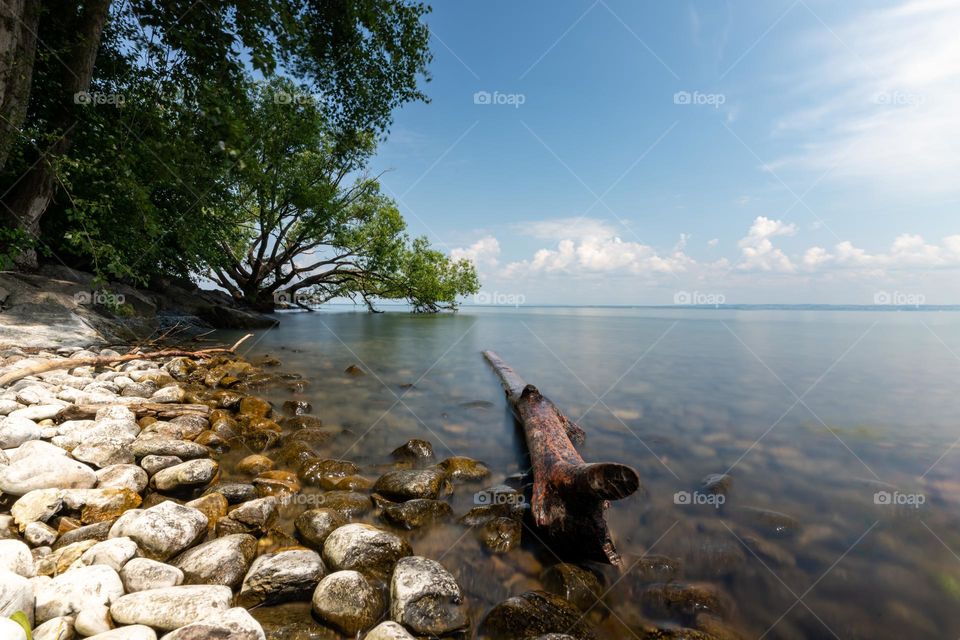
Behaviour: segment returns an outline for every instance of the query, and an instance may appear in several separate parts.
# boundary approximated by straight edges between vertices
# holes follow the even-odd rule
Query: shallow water
[[[479,352],[492,348],[586,429],[585,460],[625,462],[640,471],[645,491],[613,505],[607,517],[630,571],[621,579],[607,575],[606,611],[590,612],[600,637],[625,638],[651,618],[640,607],[638,594],[659,575],[651,575],[643,556],[666,556],[679,562],[678,580],[712,584],[727,602],[724,618],[747,638],[955,638],[960,636],[960,456],[957,402],[960,367],[960,314],[918,312],[511,308],[475,309],[439,316],[322,312],[281,315],[279,328],[258,333],[247,355],[271,354],[312,382],[301,394],[276,389],[264,395],[276,402],[296,397],[309,400],[324,423],[349,429],[332,444],[331,455],[359,462],[374,479],[394,448],[413,437],[431,440],[438,458],[461,454],[485,461],[495,473],[487,485],[526,469],[521,435],[507,409],[498,380]],[[522,548],[494,558],[485,553],[469,530],[452,523],[411,535],[415,552],[441,560],[463,584],[475,622],[494,602],[539,586],[539,571],[558,560],[526,530]],[[724,505],[694,504],[700,479],[711,473],[729,473],[733,481]],[[750,508],[769,509],[791,516],[798,524],[779,532]],[[452,500],[456,515],[469,509],[476,486],[458,489]],[[342,372],[353,363],[369,374],[355,379]]]

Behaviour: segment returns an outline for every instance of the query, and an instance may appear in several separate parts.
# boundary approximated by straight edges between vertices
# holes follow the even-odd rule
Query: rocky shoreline
[[[352,462],[324,457],[324,446],[338,430],[323,425],[306,402],[289,401],[278,412],[255,392],[274,384],[297,388],[297,376],[276,372],[277,361],[267,358],[253,364],[233,355],[206,359],[131,360],[115,366],[63,368],[23,378],[0,393],[0,638],[43,640],[89,637],[98,640],[167,640],[361,637],[374,640],[451,636],[464,638],[479,621],[469,620],[461,586],[440,561],[416,555],[400,533],[453,516],[445,497],[466,482],[481,482],[490,472],[482,463],[468,458],[449,458],[436,464],[429,442],[414,439],[394,451],[392,468],[373,481]],[[481,528],[484,543],[493,551],[507,551],[519,542],[523,500],[515,490],[502,486],[488,489],[489,495],[513,496],[477,506],[461,517],[464,526]],[[325,635],[286,633],[282,623],[261,624],[254,615],[276,603],[307,602]],[[60,348],[55,352],[26,353],[18,348],[1,352],[0,375],[41,360],[120,355],[111,349]],[[580,612],[565,600],[554,597],[555,625],[577,626]],[[231,472],[246,477],[244,481],[226,480],[221,458],[230,451],[244,453]],[[517,624],[508,606],[489,623],[509,629]],[[376,509],[385,527],[353,521]],[[277,526],[280,516],[296,513],[292,532]],[[320,493],[302,494],[304,487],[320,488]]]

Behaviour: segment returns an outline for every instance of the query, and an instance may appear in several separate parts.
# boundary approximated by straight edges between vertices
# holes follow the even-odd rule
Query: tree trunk
[[[29,100],[36,50],[36,37],[40,13],[40,0],[0,0],[0,172],[4,168],[6,161],[24,123]]]
[[[510,404],[523,427],[533,470],[534,481],[531,509],[535,523],[547,532],[551,541],[563,551],[588,559],[608,562],[622,569],[622,563],[606,524],[604,512],[609,505],[608,500],[621,499],[634,493],[640,486],[639,475],[630,466],[614,463],[585,463],[571,442],[571,436],[582,439],[583,431],[563,415],[561,411],[534,386],[528,384],[494,352],[485,350],[484,355],[500,378]]]
[[[76,95],[89,90],[102,33],[109,11],[111,0],[88,0],[77,19],[76,40],[66,55],[61,58],[63,62],[60,103],[60,108],[51,116],[50,131],[61,134],[60,138],[45,152],[37,160],[4,199],[4,204],[21,228],[33,238],[38,238],[40,221],[52,200],[56,190],[56,161],[69,150],[73,140],[72,129],[75,122],[75,110],[82,107],[77,104]],[[16,259],[19,268],[29,269],[37,267],[36,253],[30,250]]]

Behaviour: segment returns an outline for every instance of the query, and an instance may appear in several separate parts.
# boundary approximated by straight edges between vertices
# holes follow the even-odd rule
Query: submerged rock
[[[775,537],[785,537],[795,535],[800,530],[800,523],[793,517],[773,510],[751,507],[745,507],[738,510],[744,520],[763,533]]]
[[[349,461],[332,459],[314,459],[302,463],[299,476],[306,482],[328,490],[334,489],[339,481],[345,477],[360,474],[360,468],[355,464]]]
[[[401,446],[392,451],[391,456],[394,460],[409,462],[425,462],[434,458],[434,452],[431,443],[425,440],[419,439],[411,439]]]
[[[701,490],[715,494],[726,494],[729,490],[732,484],[732,477],[726,474],[710,474],[701,479]]]
[[[300,538],[306,545],[318,550],[322,549],[324,542],[333,531],[347,523],[347,519],[335,510],[326,508],[306,510],[295,520],[295,526]]]
[[[474,481],[484,479],[490,475],[490,469],[483,463],[468,457],[460,456],[454,456],[446,459],[440,462],[438,466],[446,473],[449,478],[462,481]]]
[[[540,580],[546,590],[562,597],[576,605],[581,611],[586,612],[596,607],[603,596],[603,588],[596,574],[579,566],[567,563],[561,563],[550,567],[541,574]]]
[[[357,571],[346,570],[333,573],[320,580],[312,597],[312,608],[317,616],[349,636],[354,636],[364,629],[371,627],[379,620],[385,609],[383,596],[379,588],[369,582],[365,576]]]
[[[373,486],[373,491],[391,500],[400,502],[417,498],[434,499],[451,494],[452,489],[446,475],[442,470],[435,468],[429,468],[420,470],[398,470],[389,472],[380,477]]]
[[[325,563],[332,571],[354,570],[380,577],[389,576],[398,560],[411,554],[411,549],[408,543],[400,537],[367,524],[355,523],[345,525],[332,532],[325,541],[322,554]]]
[[[512,518],[504,517],[496,517],[484,523],[478,531],[478,536],[486,547],[496,553],[506,553],[519,545],[521,540],[522,525],[520,521]]]
[[[381,509],[380,517],[385,521],[396,527],[411,530],[425,526],[452,516],[452,508],[448,503],[439,500],[421,499],[415,499],[400,503],[391,502],[375,494],[373,498],[375,502]]]
[[[242,603],[246,606],[282,602],[291,600],[308,599],[316,586],[325,573],[325,568],[319,554],[313,551],[304,549],[291,549],[261,556],[255,560],[244,578],[239,596]]]
[[[541,591],[529,591],[506,600],[493,607],[481,623],[479,637],[494,640],[514,640],[518,638],[530,638],[553,633],[570,635],[578,640],[593,640],[595,636],[585,623],[581,611],[571,603],[556,595]]]
[[[316,497],[316,504],[321,507],[336,511],[346,518],[349,519],[355,518],[369,511],[373,508],[373,504],[369,496],[361,493],[350,491],[329,491]]]
[[[686,621],[691,621],[701,612],[714,613],[722,615],[726,612],[727,607],[716,588],[709,584],[689,584],[672,582],[674,583],[656,584],[647,587],[641,594],[640,601],[644,608],[652,617],[665,618],[673,618]]]
[[[440,563],[424,557],[413,556],[400,559],[397,563],[390,582],[391,609],[390,614],[392,619],[403,624],[417,634],[431,636],[444,635],[466,628],[468,620],[461,590],[455,579]]]

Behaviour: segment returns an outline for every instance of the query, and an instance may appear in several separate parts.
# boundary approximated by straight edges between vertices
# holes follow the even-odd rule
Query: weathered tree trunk
[[[570,440],[582,441],[583,431],[563,415],[561,411],[534,386],[527,383],[493,351],[485,351],[484,355],[499,376],[509,402],[522,425],[533,469],[534,482],[531,508],[535,523],[546,530],[553,541],[589,559],[606,561],[622,569],[621,559],[615,548],[604,517],[604,511],[609,505],[608,501],[629,496],[639,489],[640,481],[637,472],[629,466],[615,463],[585,463]]]
[[[0,0],[0,171],[4,165],[24,123],[30,94],[37,43],[36,38],[40,13],[41,0]]]
[[[75,100],[77,94],[89,90],[102,33],[109,11],[111,0],[89,0],[83,4],[83,9],[77,19],[74,44],[64,57],[55,56],[56,64],[62,63],[62,74],[60,106],[51,117],[50,131],[60,134],[59,139],[38,157],[31,167],[4,199],[5,209],[31,237],[38,238],[40,221],[52,200],[56,190],[56,161],[70,149],[73,139],[74,111],[78,106]],[[15,259],[18,266],[25,269],[36,268],[36,253],[31,250]]]
[[[207,405],[193,404],[153,403],[142,402],[124,405],[138,417],[151,416],[167,420],[178,417],[190,415],[208,416],[211,411]],[[69,420],[88,419],[95,417],[97,413],[107,405],[103,404],[91,404],[89,405],[68,405],[55,416],[55,421],[59,423]]]

